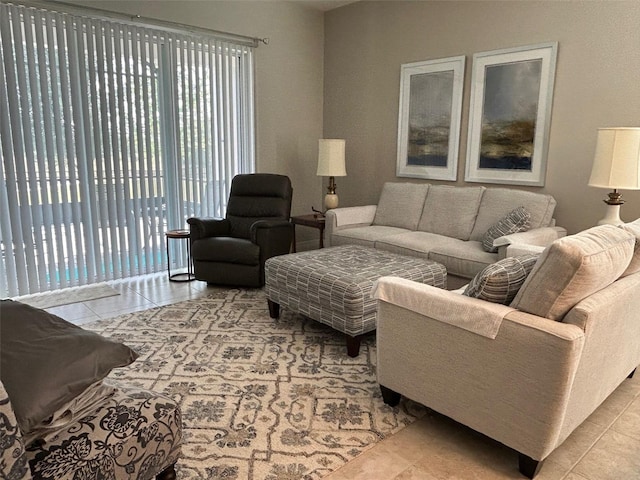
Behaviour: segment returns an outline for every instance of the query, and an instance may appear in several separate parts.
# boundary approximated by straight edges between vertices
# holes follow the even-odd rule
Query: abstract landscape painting
[[[474,55],[466,171],[465,180],[474,182],[501,183],[543,186],[544,182],[553,90],[557,43],[479,53]]]
[[[457,162],[465,56],[403,64],[401,70],[400,104],[399,113],[397,176],[448,180],[456,180]]]
[[[531,171],[538,106],[540,83],[541,59],[487,67],[485,74],[485,90],[482,121],[482,135],[479,168],[514,169]]]

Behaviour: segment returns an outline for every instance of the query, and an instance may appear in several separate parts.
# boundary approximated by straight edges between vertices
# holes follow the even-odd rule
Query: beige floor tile
[[[606,432],[606,427],[599,425],[588,420],[586,420],[548,457],[548,460],[555,462],[564,467],[571,469],[582,457],[599,439]]]
[[[637,395],[627,387],[622,385],[617,389],[586,419],[591,422],[608,428],[613,424],[618,417],[629,405],[633,401]]]
[[[635,399],[615,422],[612,426],[611,429],[640,441],[640,397],[636,397]]]
[[[393,480],[437,480],[437,477],[433,476],[419,467],[414,465],[412,465],[394,478]]]
[[[87,306],[83,303],[75,303],[71,304],[58,306],[45,309],[48,312],[58,316],[70,322],[76,323],[79,321],[89,318],[99,319],[99,317]]]
[[[358,480],[393,479],[398,475],[411,466],[410,462],[386,449],[382,444],[378,444],[328,476],[324,477],[324,480]]]
[[[640,441],[612,430],[608,430],[603,436],[572,470],[573,473],[583,476],[590,480],[640,480]]]
[[[564,480],[589,480],[588,478],[578,474],[572,472],[563,479]]]
[[[120,295],[106,298],[87,301],[83,303],[95,313],[103,318],[109,318],[113,316],[114,312],[120,312],[125,310],[130,311],[136,311],[135,308],[140,309],[155,307],[154,303],[133,291],[128,291],[124,290]]]

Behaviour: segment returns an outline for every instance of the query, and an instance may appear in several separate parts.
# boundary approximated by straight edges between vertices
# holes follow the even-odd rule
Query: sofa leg
[[[633,378],[633,377],[635,373],[636,369],[634,367],[634,369],[628,376],[629,379]]]
[[[519,471],[525,476],[530,479],[533,479],[540,469],[542,467],[543,461],[535,460],[519,452]]]
[[[172,464],[156,476],[156,480],[176,480],[177,478],[175,468],[175,464]]]
[[[346,340],[347,352],[349,357],[356,357],[359,355],[359,351],[362,337],[361,335],[355,336],[346,335]]]
[[[390,406],[394,407],[399,404],[401,398],[401,394],[394,391],[380,384],[380,388],[382,396],[384,403]]]
[[[270,317],[274,319],[278,319],[279,317],[280,309],[280,305],[268,299],[268,305]]]

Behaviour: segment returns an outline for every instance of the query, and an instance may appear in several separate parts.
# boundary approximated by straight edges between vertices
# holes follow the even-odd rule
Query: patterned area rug
[[[110,376],[119,383],[135,385],[167,394],[179,402],[183,415],[185,439],[177,469],[179,479],[312,480],[327,475],[387,436],[398,431],[425,413],[424,407],[404,399],[398,407],[390,408],[383,403],[375,377],[375,336],[364,338],[358,358],[347,357],[343,335],[321,324],[284,310],[277,322],[269,317],[266,298],[262,290],[220,290],[205,298],[182,302],[91,324],[85,327],[126,343],[140,353],[140,358],[127,368],[116,369]]]
[[[99,283],[97,284],[66,288],[52,291],[15,297],[14,300],[30,305],[34,307],[43,309],[101,298],[112,296],[119,295],[119,292],[106,283]]]

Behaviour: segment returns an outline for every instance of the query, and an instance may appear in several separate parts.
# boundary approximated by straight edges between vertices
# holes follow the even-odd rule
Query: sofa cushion
[[[547,226],[551,224],[556,203],[555,199],[549,195],[526,191],[506,188],[488,188],[483,194],[475,223],[469,239],[480,241],[488,229],[517,206],[524,206],[531,215],[530,224],[531,229]]]
[[[429,253],[428,259],[442,264],[446,267],[448,274],[470,279],[487,266],[499,260],[497,253],[491,253],[484,251],[480,242],[474,241],[460,241],[449,238],[449,242],[433,247]]]
[[[635,236],[636,240],[635,239],[634,253],[631,261],[629,265],[626,269],[621,276],[624,277],[640,271],[640,219],[635,220],[637,221],[621,225],[620,227],[625,230],[631,233]]]
[[[26,434],[61,407],[97,381],[105,377],[113,368],[128,365],[139,356],[127,346],[81,328],[45,311],[11,300],[2,300],[0,307],[2,314],[0,325],[0,377],[10,397],[22,432]]]
[[[440,235],[421,231],[405,231],[404,233],[379,239],[375,243],[375,248],[404,255],[413,256],[419,256],[426,259],[432,249],[441,246],[446,246],[453,243],[464,244],[463,241]]]
[[[489,228],[483,237],[482,242],[483,250],[494,253],[498,251],[498,247],[493,244],[494,240],[502,236],[529,230],[530,215],[523,205],[510,212]]]
[[[630,233],[611,225],[601,225],[571,236],[564,237],[555,241],[544,250],[534,268],[510,306],[522,311],[554,320],[561,320],[568,311],[580,301],[612,283],[625,271],[632,257],[635,239]]]
[[[386,182],[383,187],[378,204],[374,220],[372,225],[379,225],[403,228],[411,230],[416,230],[427,194],[430,184],[402,183]]]
[[[352,245],[357,245],[374,248],[375,242],[385,238],[395,236],[401,234],[408,233],[408,229],[378,225],[371,225],[362,227],[348,228],[334,232],[331,238],[331,246]]]
[[[538,255],[529,254],[515,257],[508,257],[486,267],[474,277],[464,291],[463,294],[467,296],[477,298],[494,303],[500,303],[505,305],[509,305],[516,295],[534,266],[538,258]]]
[[[468,240],[475,223],[480,202],[486,187],[457,187],[437,185],[432,185],[429,190],[418,226],[418,230],[433,233],[463,240]]]

